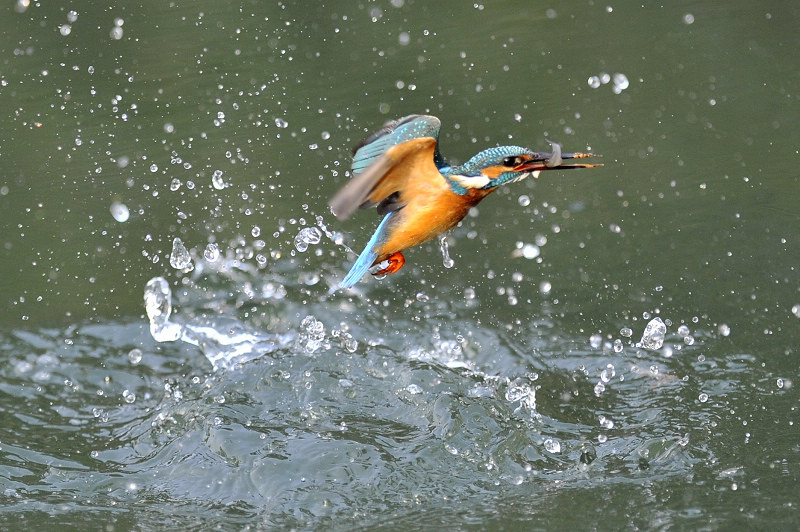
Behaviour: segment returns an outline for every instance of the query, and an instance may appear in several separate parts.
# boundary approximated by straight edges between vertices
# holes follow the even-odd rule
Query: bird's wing
[[[436,117],[416,115],[412,115],[396,121],[388,122],[379,130],[368,137],[356,148],[352,168],[353,178],[328,202],[338,218],[346,219],[358,208],[379,204],[379,212],[383,214],[395,210],[404,204],[401,195],[410,176],[436,172],[444,163],[438,151],[438,137],[440,122]]]
[[[433,116],[419,115],[410,115],[400,119],[386,122],[381,128],[368,136],[355,147],[352,167],[352,171],[354,175],[362,172],[380,156],[394,146],[414,139],[428,137],[434,138],[438,142],[439,131],[441,124],[439,119]],[[436,151],[437,167],[444,162]]]

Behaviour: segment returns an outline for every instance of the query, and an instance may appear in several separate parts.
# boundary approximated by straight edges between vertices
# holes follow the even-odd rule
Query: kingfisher
[[[483,150],[461,165],[449,165],[439,152],[438,141],[441,122],[435,116],[410,115],[386,123],[356,146],[351,169],[352,178],[330,200],[329,205],[336,217],[342,220],[349,218],[357,209],[375,207],[382,220],[347,275],[339,284],[339,288],[352,288],[370,269],[375,276],[397,273],[405,263],[403,251],[443,234],[464,218],[470,209],[501,185],[520,181],[530,176],[537,178],[542,170],[593,168],[602,164],[564,164],[563,159],[581,159],[598,155],[590,153],[562,153],[559,144],[551,143],[553,152],[536,152],[520,146],[499,146]]]

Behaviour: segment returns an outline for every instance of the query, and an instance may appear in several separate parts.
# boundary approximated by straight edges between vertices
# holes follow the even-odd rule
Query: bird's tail
[[[354,286],[369,270],[378,256],[378,250],[383,242],[388,224],[395,212],[389,212],[383,219],[362,252],[357,259],[344,279],[340,282],[339,287],[345,289]]]

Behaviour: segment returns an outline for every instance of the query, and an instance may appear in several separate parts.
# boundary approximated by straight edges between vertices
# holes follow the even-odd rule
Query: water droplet
[[[546,450],[552,454],[560,453],[561,449],[561,445],[559,441],[555,439],[551,438],[546,438],[544,442],[545,451]]]
[[[726,324],[720,324],[718,327],[718,331],[721,336],[726,337],[730,335],[731,331],[730,327]]]
[[[223,171],[218,169],[212,173],[212,186],[217,190],[221,190],[225,189],[228,185],[223,178]]]
[[[524,207],[529,206],[531,202],[529,196],[525,195],[520,195],[518,199],[518,202],[520,206]]]
[[[600,378],[603,383],[607,383],[616,376],[615,369],[613,365],[609,363],[606,368],[601,371]]]
[[[612,90],[615,94],[619,94],[628,88],[630,84],[628,78],[624,74],[620,73],[615,73],[612,78],[613,80],[613,86]]]
[[[439,238],[440,251],[442,255],[443,259],[443,266],[448,269],[454,267],[454,261],[449,255],[449,249],[447,241],[446,235],[442,234]]]
[[[529,386],[525,385],[521,385],[519,386],[512,386],[507,389],[505,393],[505,397],[507,401],[512,402],[518,402],[523,400],[527,398],[531,391]]]
[[[206,261],[211,262],[215,262],[219,259],[220,255],[220,251],[219,246],[215,243],[209,243],[205,248],[204,253],[204,257]]]
[[[130,214],[128,207],[124,204],[116,201],[111,204],[110,211],[113,218],[117,221],[121,223],[128,221]]]
[[[176,237],[173,241],[172,251],[169,258],[171,266],[176,269],[181,270],[188,268],[192,265],[190,254],[184,245],[181,239]]]
[[[126,389],[122,392],[122,396],[126,403],[131,403],[135,402],[136,398],[135,394],[131,392],[127,389]]]
[[[600,415],[598,419],[599,421],[600,426],[607,429],[613,429],[615,424],[614,425],[614,421],[609,418],[605,417],[607,416]]]
[[[418,385],[414,384],[409,384],[406,388],[407,391],[411,394],[419,394],[423,393],[423,392],[422,388]]]
[[[130,363],[135,365],[140,363],[142,359],[143,355],[142,350],[135,348],[130,350],[128,354],[128,358]]]
[[[358,342],[352,336],[348,334],[348,337],[343,340],[343,346],[348,352],[353,353],[358,349]]]
[[[706,393],[700,393],[698,397],[698,400],[702,403],[704,403],[708,401],[709,397]]]
[[[620,329],[620,334],[624,337],[628,338],[632,337],[633,333],[632,329],[627,327],[622,327],[624,328]]]
[[[539,290],[542,295],[547,295],[551,292],[552,288],[552,284],[548,281],[542,281],[539,286]]]
[[[594,392],[597,397],[599,397],[606,389],[606,387],[602,382],[598,381],[594,388]]]
[[[514,250],[512,255],[516,257],[522,257],[529,260],[535,259],[539,256],[541,252],[540,248],[536,245],[528,243],[518,243],[518,248]]]
[[[593,349],[597,349],[601,347],[602,343],[603,340],[601,335],[599,334],[594,334],[590,336],[590,345]]]
[[[644,349],[657,350],[663,345],[666,333],[666,326],[660,317],[656,317],[648,323],[641,339],[637,346]]]

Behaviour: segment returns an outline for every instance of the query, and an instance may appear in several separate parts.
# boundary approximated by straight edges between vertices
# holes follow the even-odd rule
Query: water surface
[[[664,7],[570,2],[538,7],[518,2],[450,7],[399,1],[348,6],[266,3],[60,6],[19,1],[2,9],[0,57],[0,141],[2,237],[0,363],[0,520],[8,526],[53,524],[81,529],[247,528],[356,529],[700,528],[796,526],[798,330],[798,146],[798,10],[778,1],[738,6],[728,2],[674,3]],[[460,162],[484,147],[510,142],[545,150],[549,138],[572,150],[602,152],[606,167],[516,183],[486,199],[447,239],[454,266],[448,269],[435,241],[407,252],[404,270],[384,280],[367,279],[351,291],[331,293],[378,222],[370,211],[340,223],[328,211],[326,201],[346,179],[351,146],[385,120],[423,111],[442,118],[441,151]],[[641,338],[654,318],[666,326],[663,346]],[[154,314],[153,286],[171,306],[169,316]]]

